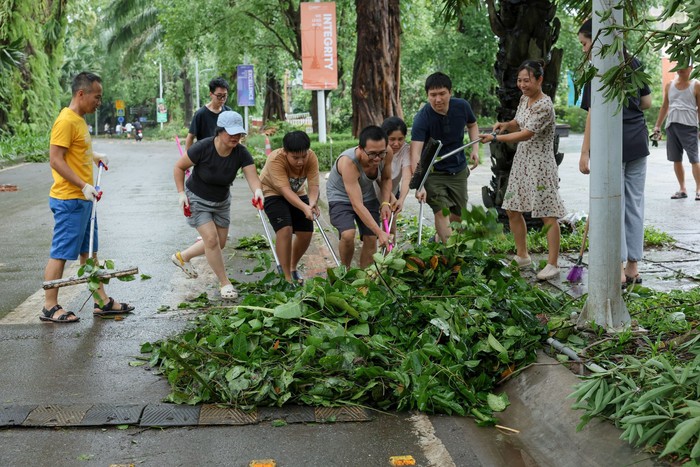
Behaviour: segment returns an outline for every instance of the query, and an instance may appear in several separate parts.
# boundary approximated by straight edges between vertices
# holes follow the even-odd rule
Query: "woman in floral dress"
[[[527,250],[526,236],[527,230],[523,212],[531,212],[533,217],[541,218],[544,224],[548,243],[548,256],[547,265],[537,275],[538,280],[551,280],[559,274],[558,261],[560,242],[560,233],[558,219],[566,213],[558,191],[559,185],[558,170],[554,155],[553,144],[555,129],[555,115],[552,100],[542,92],[543,73],[543,61],[527,60],[518,69],[517,84],[522,93],[515,118],[508,122],[499,122],[495,124],[492,133],[479,135],[481,142],[501,141],[507,143],[519,143],[514,159],[502,207],[506,210],[516,246],[516,256],[512,259],[522,268],[529,266],[532,262]]]

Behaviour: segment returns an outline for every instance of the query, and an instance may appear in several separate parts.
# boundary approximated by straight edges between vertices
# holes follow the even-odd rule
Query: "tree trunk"
[[[182,79],[183,93],[183,98],[184,124],[188,128],[193,116],[193,106],[192,85],[188,74],[189,60],[185,57],[180,74],[180,78]]]
[[[385,118],[391,116],[403,117],[400,101],[400,36],[401,32],[400,21],[399,0],[386,0],[364,1],[356,1],[357,21],[357,43],[352,86],[352,106],[353,112],[352,131],[355,136],[367,125],[380,125]]]
[[[268,120],[279,121],[285,121],[285,112],[281,86],[279,82],[273,73],[269,72],[266,75],[266,85],[264,105],[263,116],[263,125],[265,125]]]
[[[499,84],[497,93],[500,103],[498,110],[498,121],[509,121],[514,118],[522,92],[517,87],[517,69],[527,59],[542,59],[545,63],[545,71],[542,90],[554,101],[555,97],[563,51],[552,46],[558,38],[561,24],[556,15],[556,6],[554,1],[544,0],[532,0],[525,2],[521,0],[501,0],[497,8],[492,0],[487,0],[491,29],[499,38],[499,49],[494,67],[496,78]],[[517,146],[497,142],[490,145],[493,176],[489,187],[484,187],[482,195],[484,203],[487,207],[500,207],[503,201],[513,159]],[[559,137],[555,136],[553,155],[560,164],[563,154],[558,153]]]

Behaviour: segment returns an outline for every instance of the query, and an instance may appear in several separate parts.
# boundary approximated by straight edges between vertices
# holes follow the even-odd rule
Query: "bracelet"
[[[493,141],[497,141],[497,133],[494,131],[492,131],[491,134],[493,138],[492,142]]]
[[[381,207],[385,206],[383,205],[391,206],[391,204],[392,203],[388,202],[385,201],[381,203]]]

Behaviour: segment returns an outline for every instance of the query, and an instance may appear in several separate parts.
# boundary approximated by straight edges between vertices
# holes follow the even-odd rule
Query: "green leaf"
[[[505,392],[497,395],[490,393],[487,396],[487,402],[489,407],[492,411],[496,412],[500,412],[506,409],[510,403],[507,395]]]
[[[697,436],[700,429],[700,417],[696,417],[685,421],[678,425],[676,428],[674,436],[668,441],[665,448],[660,455],[661,458],[671,453],[676,452],[688,442],[693,436]]]
[[[487,338],[488,343],[491,347],[494,350],[498,353],[507,353],[507,350],[501,344],[490,332]]]
[[[274,316],[281,319],[294,319],[302,317],[302,311],[299,302],[290,301],[276,307],[273,312]]]

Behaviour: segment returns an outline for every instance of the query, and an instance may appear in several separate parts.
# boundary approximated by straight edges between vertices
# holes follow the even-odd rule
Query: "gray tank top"
[[[383,161],[380,162],[378,172],[376,177],[372,179],[367,176],[362,167],[360,162],[357,158],[355,153],[357,146],[343,152],[336,160],[330,172],[326,187],[327,196],[328,202],[350,203],[343,181],[342,176],[338,171],[338,161],[343,157],[349,157],[352,162],[356,165],[360,174],[359,181],[363,197],[363,203],[378,200],[374,185],[381,180],[381,175],[384,165]]]
[[[694,91],[697,81],[692,79],[687,89],[682,90],[678,90],[675,85],[678,80],[674,80],[669,87],[668,97],[669,103],[669,109],[665,127],[667,128],[672,123],[676,123],[696,127],[698,126],[698,110]]]

